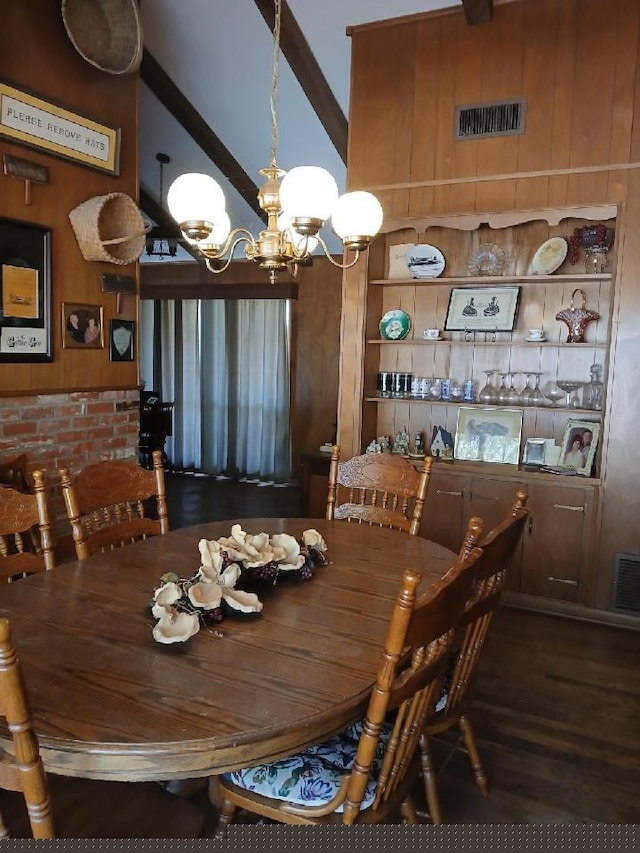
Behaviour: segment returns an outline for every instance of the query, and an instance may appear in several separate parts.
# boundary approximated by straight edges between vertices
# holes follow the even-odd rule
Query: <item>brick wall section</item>
[[[99,392],[77,392],[0,398],[0,460],[11,459],[20,453],[27,454],[29,471],[39,467],[45,473],[53,533],[61,558],[69,556],[69,540],[70,532],[60,488],[58,468],[69,467],[73,473],[89,463],[105,459],[123,458],[138,461],[139,394],[137,390],[116,391],[110,390]]]

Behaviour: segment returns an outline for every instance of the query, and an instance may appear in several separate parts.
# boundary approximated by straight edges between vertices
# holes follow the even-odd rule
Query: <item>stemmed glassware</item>
[[[526,380],[525,384],[519,395],[519,401],[523,406],[527,406],[531,405],[530,399],[533,389],[530,385],[530,381],[533,374],[532,372],[525,372]]]
[[[520,401],[520,396],[518,392],[515,387],[515,376],[518,375],[518,372],[511,372],[507,375],[510,377],[510,382],[507,393],[507,398],[506,403],[510,406],[516,406]]]
[[[583,387],[584,382],[576,380],[557,380],[557,384],[566,394],[566,400],[565,404],[567,408],[578,408],[580,405],[580,401],[578,396],[573,396],[576,391]]]
[[[486,383],[480,391],[478,395],[478,402],[485,404],[493,404],[497,402],[497,388],[493,385],[491,380],[494,373],[497,372],[493,369],[483,371],[486,375]]]
[[[543,406],[545,402],[545,396],[540,388],[540,380],[543,372],[532,372],[532,374],[535,378],[535,385],[529,396],[529,405],[534,406]]]
[[[507,385],[507,378],[511,375],[508,373],[500,373],[501,382],[500,386],[498,390],[497,399],[497,403],[500,405],[507,405],[509,396],[509,389]]]
[[[545,397],[551,401],[551,405],[555,407],[560,407],[560,401],[565,395],[565,393],[554,380],[550,380],[545,384],[544,393]]]

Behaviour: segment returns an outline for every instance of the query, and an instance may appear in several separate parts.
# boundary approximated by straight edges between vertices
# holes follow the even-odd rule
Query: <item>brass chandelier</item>
[[[271,282],[275,282],[277,273],[285,270],[295,277],[298,265],[311,263],[311,254],[319,244],[330,262],[343,269],[353,266],[381,227],[383,216],[382,208],[377,198],[370,193],[362,191],[348,192],[339,197],[336,182],[327,170],[314,166],[298,166],[286,172],[277,166],[278,130],[277,112],[278,64],[280,48],[281,0],[275,0],[275,12],[272,73],[270,100],[272,138],[270,164],[259,171],[266,179],[258,194],[259,205],[267,213],[267,225],[256,237],[245,228],[237,227],[232,230],[221,187],[211,176],[197,173],[183,174],[174,181],[167,194],[168,207],[187,241],[196,247],[211,272],[220,273],[227,269],[238,247],[243,244],[245,256],[267,271]],[[340,263],[334,259],[319,232],[329,218],[336,234],[341,238],[345,250],[354,256]]]

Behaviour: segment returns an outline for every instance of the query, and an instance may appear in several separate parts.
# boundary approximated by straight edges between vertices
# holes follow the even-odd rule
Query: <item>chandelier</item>
[[[314,166],[297,166],[286,172],[277,166],[278,130],[277,112],[278,64],[280,46],[281,0],[275,0],[275,12],[272,72],[270,100],[272,140],[269,166],[259,171],[266,180],[258,193],[258,203],[267,215],[267,226],[255,236],[242,226],[232,229],[221,187],[211,176],[197,173],[182,174],[172,183],[167,195],[167,205],[187,241],[197,249],[211,272],[220,273],[227,269],[238,247],[244,244],[244,255],[267,271],[271,282],[275,282],[277,273],[285,270],[295,277],[299,265],[311,263],[311,253],[319,245],[331,263],[343,269],[353,266],[381,227],[384,212],[378,200],[372,193],[360,191],[346,193],[339,197],[336,181],[327,170]],[[335,233],[341,238],[346,253],[344,264],[334,259],[319,232],[329,218]]]
[[[177,239],[172,237],[166,237],[162,236],[162,229],[156,225],[149,233],[146,238],[146,254],[149,256],[158,257],[162,260],[166,256],[171,257],[175,257],[177,250]],[[162,205],[163,195],[163,167],[170,162],[170,157],[166,154],[159,152],[155,156],[159,164],[160,175],[159,186],[159,191],[160,205]]]

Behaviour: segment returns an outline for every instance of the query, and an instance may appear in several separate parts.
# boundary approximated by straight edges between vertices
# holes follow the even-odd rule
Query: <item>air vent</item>
[[[615,558],[615,566],[612,593],[612,611],[640,616],[640,555],[625,553],[618,553]]]
[[[456,107],[454,136],[456,140],[462,140],[520,134],[524,132],[525,103],[523,98],[519,99]]]

